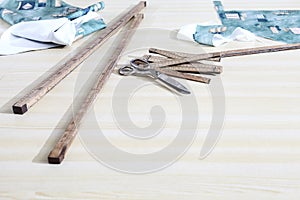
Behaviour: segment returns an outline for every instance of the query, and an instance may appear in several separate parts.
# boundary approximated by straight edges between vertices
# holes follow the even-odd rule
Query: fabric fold
[[[45,10],[50,11],[40,19],[36,20],[32,18],[28,20],[28,18],[23,18],[21,17],[28,14],[28,10],[23,10],[22,6],[17,6],[17,1],[9,1],[5,0],[0,5],[0,11],[2,19],[10,19],[6,22],[12,22],[13,25],[3,33],[0,39],[0,55],[9,55],[34,50],[46,49],[62,45],[71,45],[75,40],[107,27],[101,16],[97,11],[104,8],[104,3],[100,2],[83,9],[74,7],[64,3],[64,1],[61,8],[36,8],[40,13]],[[63,9],[66,10],[71,14],[62,14],[62,16],[58,16],[57,12]],[[50,15],[53,18],[47,19]],[[11,10],[3,12],[9,8]],[[17,16],[13,18],[10,16]],[[36,6],[34,3],[32,6]]]
[[[223,44],[227,43],[231,41],[238,41],[247,42],[256,41],[256,36],[252,33],[251,32],[240,27],[227,27],[220,25],[204,25],[194,24],[191,24],[181,27],[177,35],[177,39],[191,41],[206,45],[213,46],[219,46]]]

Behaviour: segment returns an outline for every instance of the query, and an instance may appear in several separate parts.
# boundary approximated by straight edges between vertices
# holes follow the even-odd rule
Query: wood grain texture
[[[226,96],[226,116],[221,138],[212,153],[205,160],[199,160],[199,155],[211,122],[212,105],[209,86],[188,81],[183,83],[189,87],[198,102],[199,118],[199,125],[197,129],[197,137],[183,156],[170,166],[153,174],[135,175],[119,172],[105,166],[90,153],[79,136],[75,139],[62,165],[48,165],[46,159],[49,152],[69,122],[69,117],[64,115],[73,101],[74,93],[80,93],[75,85],[80,83],[79,75],[90,72],[86,69],[94,69],[114,42],[108,41],[97,52],[85,61],[41,100],[25,116],[14,115],[10,112],[0,112],[0,200],[18,199],[43,200],[80,200],[84,199],[95,200],[151,200],[155,199],[176,200],[233,200],[237,199],[248,200],[258,199],[291,200],[298,200],[300,196],[300,157],[300,105],[300,73],[299,50],[239,57],[233,57],[221,60],[224,71],[221,76]],[[138,153],[145,153],[159,150],[172,141],[180,128],[181,118],[181,107],[176,96],[148,80],[142,80],[145,84],[128,100],[129,104],[128,112],[134,123],[145,128],[151,123],[151,109],[159,104],[166,113],[165,128],[159,136],[148,141],[140,141],[129,138],[121,132],[114,115],[112,103],[115,98],[122,98],[127,91],[116,95],[115,88],[137,81],[137,77],[123,77],[113,72],[92,107],[92,113],[87,113],[86,119],[82,123],[79,135],[99,131],[95,124],[91,123],[91,116],[95,113],[99,127],[112,144],[129,152]],[[161,37],[165,35],[169,38],[173,30],[187,24],[210,21],[218,18],[210,1],[189,0],[185,1],[179,0],[168,1],[150,0],[145,11],[145,18],[140,26],[142,30],[137,32],[121,59],[120,63],[126,63],[128,59],[127,55],[135,55],[135,47],[155,47],[198,54],[204,52],[231,50],[240,48],[273,45],[278,43],[264,40],[258,42],[242,43],[235,42],[216,48],[201,46],[184,42],[177,43],[172,37],[169,41]],[[60,60],[87,40],[83,39],[76,42],[73,46],[62,49],[53,49],[0,58],[0,109],[6,111],[7,103],[44,73],[48,72]],[[242,2],[239,0],[222,0],[227,9],[300,9],[298,0],[281,1],[283,0]],[[130,5],[135,5],[137,1],[110,0],[105,2],[106,6],[102,13],[107,23]],[[97,1],[70,0],[68,2],[85,7]],[[155,36],[146,34],[158,28],[165,30],[156,38],[157,44],[150,39]],[[9,26],[0,22],[0,34]],[[149,39],[152,43],[143,46]],[[145,48],[141,55],[147,53]],[[213,78],[211,83],[217,79]]]

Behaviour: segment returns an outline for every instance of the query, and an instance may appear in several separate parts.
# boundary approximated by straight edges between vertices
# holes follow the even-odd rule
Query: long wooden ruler
[[[199,55],[197,54],[193,54],[181,52],[174,51],[170,51],[153,48],[150,48],[149,51],[149,53],[153,53],[161,55],[167,57],[171,59],[177,59],[175,58],[179,59],[183,57],[191,57]],[[220,57],[212,57],[214,58],[209,58],[207,59],[208,61],[219,62],[221,61]]]
[[[171,64],[175,63],[177,64],[190,62],[202,60],[207,60],[213,58],[223,58],[239,56],[251,55],[258,54],[276,52],[291,50],[295,50],[300,49],[300,43],[296,43],[298,44],[289,44],[277,45],[269,46],[257,47],[241,49],[232,50],[215,52],[198,54],[184,54],[187,55],[183,58],[185,59],[177,58],[173,59]],[[151,53],[155,53],[161,55],[163,55],[170,58],[174,58],[174,55],[178,54],[178,52],[176,52],[164,50],[154,48],[150,48],[149,51]]]
[[[180,72],[165,68],[156,68],[155,70],[165,74],[171,76],[187,80],[195,81],[197,82],[209,84],[211,80],[210,78],[202,77],[203,76],[198,76],[190,74]]]
[[[134,33],[136,29],[142,20],[144,15],[139,14],[132,19],[130,23],[122,33],[122,39],[115,50],[113,55],[108,62],[103,72],[100,73],[98,78],[95,84],[92,88],[78,111],[68,125],[64,133],[53,149],[50,153],[48,157],[48,162],[51,164],[60,164],[64,158],[66,153],[68,149],[72,143],[78,132],[78,129],[84,116],[91,106],[104,84],[111,74],[116,66],[120,56],[126,47]]]
[[[287,44],[270,46],[258,47],[253,48],[249,48],[233,50],[223,51],[219,52],[221,58],[231,57],[240,56],[250,55],[266,53],[277,52],[291,50],[295,50],[300,49],[300,43],[296,43],[298,44]]]
[[[215,57],[220,56],[220,54],[214,53],[206,53],[204,54],[199,54],[194,56],[188,57],[184,57],[173,59],[171,59],[150,64],[150,67],[155,68],[165,67],[170,66],[187,63],[194,62],[194,61],[207,60],[207,59]]]
[[[106,28],[96,33],[84,44],[76,50],[72,52],[70,57],[61,61],[56,65],[57,69],[42,81],[29,92],[20,98],[12,107],[14,114],[23,114],[26,112],[44,96],[51,90],[69,74],[87,58],[108,39],[124,26],[131,18],[139,13],[146,5],[146,1],[141,1],[127,12],[119,15],[113,22],[109,23]]]
[[[171,66],[165,67],[163,68],[179,71],[190,72],[209,73],[221,73],[222,71],[222,66],[213,64],[210,64],[198,62],[191,62],[193,63],[185,64],[180,64],[175,66]],[[171,60],[160,56],[146,55],[142,57],[147,60],[149,62],[159,62],[167,60]]]

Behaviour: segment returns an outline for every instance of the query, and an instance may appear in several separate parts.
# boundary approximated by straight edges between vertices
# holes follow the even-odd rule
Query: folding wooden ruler
[[[150,53],[154,53],[165,56],[169,58],[176,58],[168,62],[168,66],[179,64],[192,62],[197,61],[213,59],[217,59],[231,57],[250,55],[266,53],[277,52],[291,50],[295,50],[300,49],[300,43],[296,43],[298,44],[289,44],[277,45],[269,46],[257,47],[241,49],[232,50],[215,52],[198,54],[186,54],[180,53],[184,56],[179,56],[175,57],[173,56],[179,53],[177,52],[176,52],[164,50],[154,48],[150,48],[149,51]],[[157,65],[160,66],[159,62]]]

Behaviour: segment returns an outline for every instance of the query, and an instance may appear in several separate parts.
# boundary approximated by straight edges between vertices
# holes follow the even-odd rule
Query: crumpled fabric
[[[203,24],[193,24],[182,27],[179,32],[178,37],[179,39],[190,40],[202,44],[213,46],[218,46],[233,40],[242,41],[253,41],[257,40],[255,36],[268,39],[282,43],[286,43],[291,44],[300,42],[300,10],[224,10],[224,8],[221,1],[213,1],[217,13],[222,24],[213,23]]]
[[[10,12],[5,11],[8,8],[2,8],[0,11],[2,18],[9,23],[14,24],[3,33],[0,39],[0,55],[6,55],[15,54],[28,51],[45,49],[65,45],[71,45],[76,40],[98,30],[105,28],[106,25],[100,15],[95,12],[104,8],[103,1],[83,9],[70,6],[62,2],[64,6],[57,8],[49,7],[51,8],[42,7],[38,13],[43,13],[43,8],[49,11],[46,15],[37,20],[32,20],[37,18],[31,15],[31,19],[25,17],[31,9],[29,10],[20,10],[20,4],[15,10],[14,15],[10,16]],[[5,0],[0,6],[1,7],[10,6],[11,10],[14,10],[13,5],[16,6],[16,4],[7,3]],[[70,11],[67,15],[66,12],[57,13],[57,9],[61,11],[62,9]],[[26,8],[30,6],[23,3]],[[9,15],[2,14],[5,13],[9,13]]]
[[[219,46],[223,44],[227,43],[231,41],[236,41],[247,42],[256,41],[257,39],[255,35],[249,31],[239,27],[230,27],[232,28],[225,27],[221,25],[207,25],[192,24],[181,27],[177,35],[177,38],[181,40],[192,41],[202,44],[212,46]]]
[[[270,39],[278,42],[290,44],[300,43],[300,10],[285,10],[287,9],[279,10],[225,10],[223,6],[221,1],[213,1],[214,5],[220,20],[223,26],[230,27],[241,27],[253,33],[257,36],[263,38]]]

